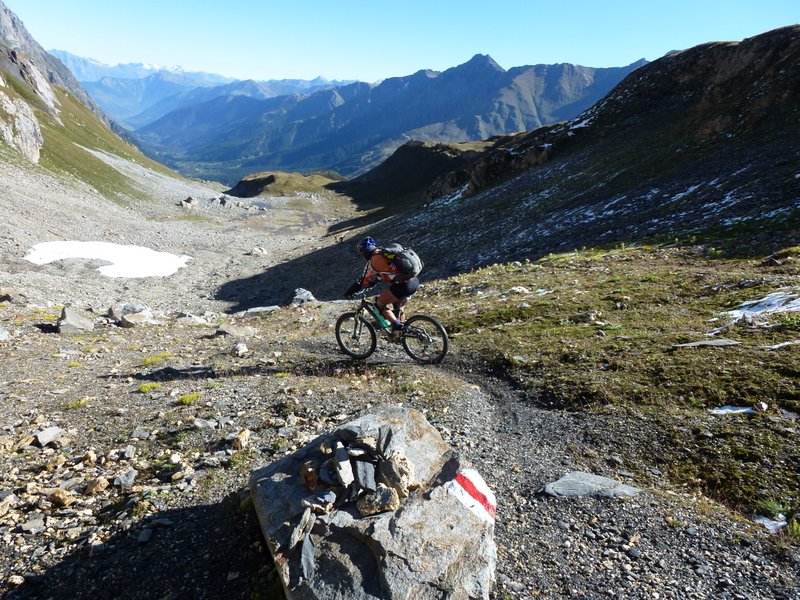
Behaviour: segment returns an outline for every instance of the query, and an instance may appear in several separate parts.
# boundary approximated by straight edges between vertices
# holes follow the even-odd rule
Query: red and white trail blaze
[[[477,471],[473,469],[465,468],[458,473],[455,478],[446,484],[447,491],[458,499],[474,514],[483,520],[493,524],[495,520],[496,508],[496,499],[494,494]]]

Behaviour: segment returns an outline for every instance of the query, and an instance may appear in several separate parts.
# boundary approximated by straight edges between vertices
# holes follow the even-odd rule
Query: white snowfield
[[[23,258],[35,264],[41,265],[64,259],[86,259],[108,261],[110,264],[99,267],[98,271],[107,277],[122,278],[168,277],[187,264],[191,257],[156,251],[142,246],[123,245],[106,242],[55,241],[36,244]]]
[[[746,315],[757,315],[796,311],[800,311],[800,295],[793,289],[786,288],[770,294],[759,300],[749,301],[741,303],[738,309],[729,311],[722,313],[737,320]]]

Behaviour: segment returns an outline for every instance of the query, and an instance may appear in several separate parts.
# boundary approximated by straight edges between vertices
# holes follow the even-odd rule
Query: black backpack
[[[400,243],[392,243],[383,247],[382,252],[398,270],[397,281],[406,281],[418,275],[424,266],[423,262],[413,250],[409,248],[404,248]]]

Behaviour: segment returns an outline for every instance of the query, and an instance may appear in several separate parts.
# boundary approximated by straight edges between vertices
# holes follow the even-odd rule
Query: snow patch
[[[696,185],[689,187],[686,191],[679,193],[675,195],[671,198],[672,201],[676,201],[681,199],[691,194],[701,187],[701,185]]]
[[[717,408],[709,410],[709,413],[715,415],[740,414],[748,414],[756,412],[752,407],[744,407],[726,406]]]
[[[587,118],[577,123],[570,125],[570,130],[571,130],[588,127],[591,123],[593,119],[594,115],[592,115]]]
[[[778,515],[778,519],[774,520],[764,516],[758,516],[755,518],[755,522],[759,523],[773,533],[777,533],[788,524],[784,515]]]
[[[800,294],[782,290],[768,295],[760,300],[748,301],[741,303],[738,309],[722,313],[736,320],[744,317],[782,312],[800,311]]]
[[[179,269],[185,266],[190,257],[155,251],[146,247],[100,242],[56,241],[37,244],[23,258],[35,264],[41,265],[60,260],[77,258],[106,261],[110,263],[96,269],[104,276],[118,278],[165,277],[172,275]]]

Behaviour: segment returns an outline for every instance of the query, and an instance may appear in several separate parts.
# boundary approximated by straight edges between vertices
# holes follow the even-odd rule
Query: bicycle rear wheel
[[[337,342],[344,353],[356,359],[365,359],[375,351],[377,344],[377,334],[372,324],[355,312],[349,312],[340,316],[335,325],[335,333]]]
[[[445,328],[434,318],[424,315],[416,315],[408,318],[403,335],[403,346],[408,355],[420,363],[428,364],[441,362],[447,353],[449,346],[449,340]]]

